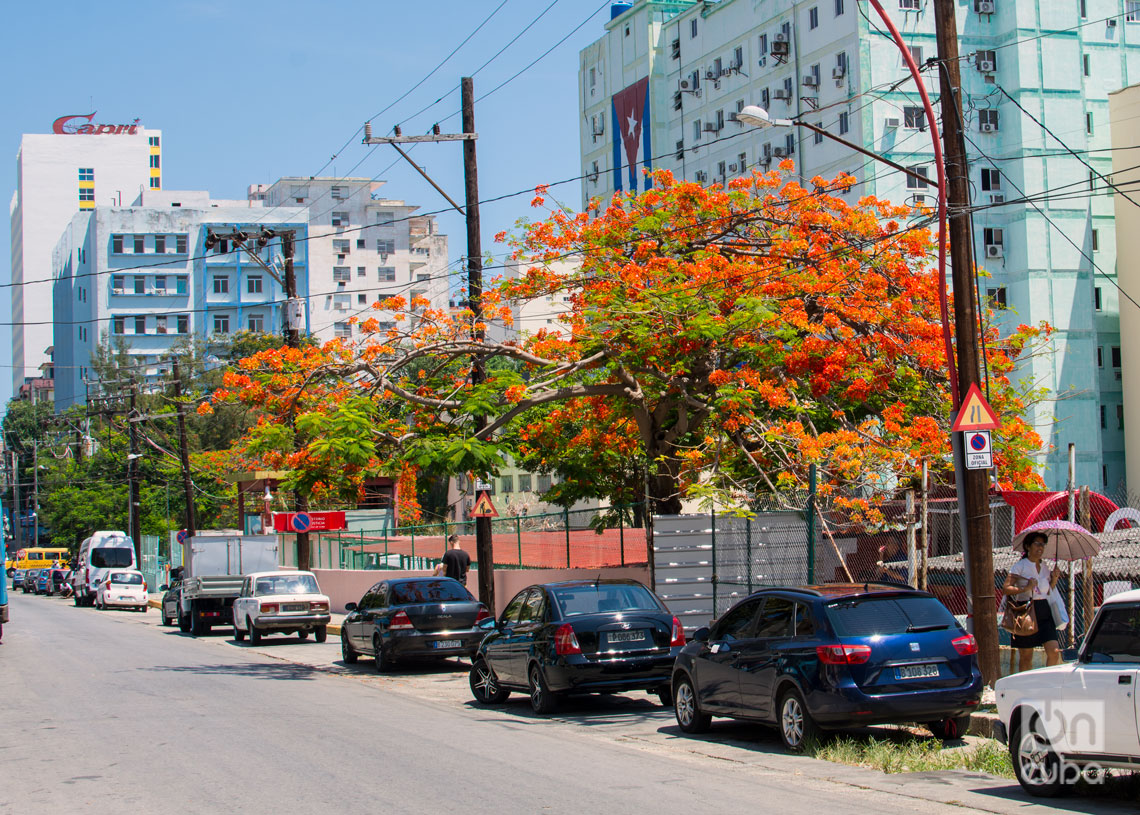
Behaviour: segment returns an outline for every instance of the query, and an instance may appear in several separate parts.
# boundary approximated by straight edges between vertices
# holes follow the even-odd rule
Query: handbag
[[[1007,598],[1001,622],[1002,628],[1015,636],[1026,637],[1037,633],[1038,627],[1034,605],[1032,599],[1017,601],[1011,598]]]
[[[1048,596],[1048,600],[1056,629],[1060,630],[1064,629],[1068,626],[1070,619],[1063,598],[1060,593],[1054,588]]]

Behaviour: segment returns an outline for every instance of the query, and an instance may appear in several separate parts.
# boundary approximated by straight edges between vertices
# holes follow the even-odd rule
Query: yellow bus
[[[5,571],[10,574],[13,569],[25,569],[48,568],[57,560],[62,564],[66,564],[71,560],[68,548],[44,547],[32,547],[14,551],[14,558],[7,560],[5,566]]]

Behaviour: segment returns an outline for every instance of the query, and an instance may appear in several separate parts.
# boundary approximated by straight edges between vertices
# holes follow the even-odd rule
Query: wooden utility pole
[[[11,455],[12,469],[12,485],[13,493],[12,516],[11,520],[15,550],[23,549],[23,532],[20,511],[21,502],[20,493],[20,485],[19,458],[18,453],[13,450]]]
[[[190,466],[185,413],[185,407],[182,401],[183,390],[181,381],[179,360],[176,355],[172,360],[172,369],[174,381],[174,393],[177,404],[177,419],[179,439],[179,453],[185,499],[185,516],[184,523],[188,540],[196,534],[195,506]]]
[[[137,386],[132,376],[130,385],[129,410],[127,418],[129,435],[128,473],[129,493],[128,497],[129,533],[132,539],[137,563],[141,563],[141,516],[138,463],[140,455],[138,451],[138,434],[137,425],[139,418],[136,406]]]
[[[295,236],[292,230],[279,232],[284,260],[284,285],[287,299],[285,313],[285,338],[287,346],[291,348],[299,348],[301,339],[300,320],[300,305],[297,293],[297,282],[294,266]],[[310,551],[311,545],[309,532],[296,533],[297,553],[297,569],[310,570]],[[299,489],[293,489],[294,512],[308,512],[309,506],[308,495]],[[294,432],[294,451],[300,451],[303,445]],[[293,423],[292,415],[289,422]],[[240,521],[244,524],[244,518]]]
[[[940,79],[940,102],[947,186],[947,196],[959,395],[960,404],[973,384],[980,384],[980,361],[971,222],[969,217],[970,193],[962,107],[959,54],[956,23],[955,0],[934,0]],[[968,609],[979,648],[979,666],[987,684],[992,684],[1000,675],[989,495],[989,471],[983,469],[965,470],[964,433],[952,433],[959,502],[965,504],[963,544],[967,575]]]

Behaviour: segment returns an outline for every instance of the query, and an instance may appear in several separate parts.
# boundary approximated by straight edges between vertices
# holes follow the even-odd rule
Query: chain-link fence
[[[629,505],[492,519],[492,537],[495,568],[595,568],[647,563],[645,520],[643,505]],[[338,569],[432,569],[441,561],[449,536],[458,534],[461,547],[475,556],[475,520],[463,522],[348,531],[314,535],[312,558],[315,567]]]
[[[160,536],[154,535],[142,535],[140,541],[140,560],[139,569],[142,573],[146,582],[148,591],[152,594],[156,593],[161,585],[166,582],[168,571],[168,559],[162,556],[160,549]]]

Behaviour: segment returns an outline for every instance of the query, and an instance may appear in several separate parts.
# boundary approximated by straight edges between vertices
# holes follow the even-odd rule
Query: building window
[[[1128,23],[1140,22],[1140,0],[1126,0],[1125,5],[1126,14],[1125,17],[1125,22]]]
[[[156,177],[151,177],[149,180],[149,184],[150,188],[155,189],[160,189],[160,178]]]
[[[264,329],[264,316],[260,314],[250,314],[248,317],[248,331],[262,333]]]
[[[176,276],[175,279],[176,289],[176,293],[183,295],[187,294],[188,288],[187,276]]]
[[[162,315],[156,317],[156,334],[167,334],[167,317]]]
[[[145,236],[141,235],[133,235],[133,250],[135,254],[141,254],[145,253]]]
[[[382,239],[376,241],[376,251],[381,254],[394,254],[395,250],[395,240]]]
[[[1107,414],[1106,406],[1102,404],[1099,406],[1100,420],[1100,426],[1103,430],[1107,428],[1106,414]]]
[[[347,197],[347,193],[345,188],[340,186],[331,186],[330,191],[331,197],[335,200],[345,200]]]
[[[552,477],[548,474],[539,474],[537,480],[537,492],[544,493],[550,490],[552,485]]]
[[[112,278],[112,286],[113,292],[120,293],[125,289],[125,277],[121,275],[114,275]]]
[[[123,235],[112,235],[112,248],[111,250],[113,254],[124,254],[124,246]]]
[[[213,320],[213,333],[218,334],[225,334],[229,333],[229,315],[214,315]]]
[[[1085,116],[1086,122],[1086,134],[1092,135],[1093,131],[1093,114],[1090,112],[1086,112]]]
[[[156,136],[148,137],[148,142],[149,146],[156,147],[160,147],[160,137]]]
[[[376,212],[377,225],[383,226],[387,225],[391,225],[394,223],[395,219],[394,213],[389,211]]]
[[[1081,18],[1087,18],[1087,0],[1079,0],[1079,12]]]
[[[982,168],[981,173],[981,189],[984,191],[995,191],[1001,189],[1001,174],[999,170],[991,168]]]
[[[78,168],[78,181],[94,181],[94,168]]]
[[[987,288],[987,297],[993,307],[1000,310],[1004,310],[1008,307],[1007,296],[1007,291],[1005,287]]]
[[[347,322],[334,322],[334,336],[338,338],[350,338],[352,335],[352,325]]]
[[[1097,363],[1097,367],[1103,369],[1104,365],[1103,352],[1103,347],[1098,346],[1096,350]]]
[[[842,16],[844,13],[844,0],[835,0],[835,17]]]
[[[904,106],[903,111],[903,119],[904,127],[911,129],[924,129],[926,122],[924,109],[920,106]]]
[[[189,315],[177,315],[177,333],[184,335],[189,333]]]
[[[395,282],[396,278],[396,271],[395,267],[387,266],[383,266],[377,268],[378,274],[378,280],[381,282]]]
[[[166,236],[160,235],[156,235],[154,239],[154,249],[155,253],[166,253]]]
[[[331,218],[331,225],[335,227],[349,226],[349,216],[347,212],[333,212]]]
[[[263,291],[263,278],[259,275],[251,275],[247,277],[247,294],[261,294]]]
[[[698,22],[695,18],[690,21],[690,37],[695,38],[698,33]]]
[[[1094,286],[1094,311],[1102,311],[1102,289],[1098,286]]]
[[[1091,247],[1093,251],[1099,251],[1099,230],[1095,229],[1091,229]]]
[[[162,275],[159,275],[154,278],[154,288],[156,292],[165,293],[166,289],[166,276]]]
[[[1114,369],[1121,369],[1121,349],[1118,345],[1111,348],[1111,364]]]
[[[133,279],[133,290],[134,294],[145,294],[145,284],[146,280],[145,276],[135,276]]]
[[[848,61],[846,52],[844,51],[836,54],[836,65],[840,72],[845,75],[848,67]]]
[[[152,154],[149,156],[150,164],[150,168],[160,168],[160,154]]]
[[[849,129],[849,115],[846,111],[839,114],[839,134],[842,135],[848,133]]]
[[[1118,430],[1124,430],[1124,409],[1122,404],[1116,405],[1117,427]]]
[[[368,305],[368,295],[365,293],[359,293],[357,296],[357,305]]]
[[[112,317],[112,334],[121,335],[125,333],[125,318],[121,317]]]
[[[188,240],[186,235],[178,235],[175,237],[176,245],[176,254],[186,254],[188,250]]]
[[[788,133],[785,138],[785,154],[789,156],[793,155],[795,151],[796,138],[794,134]]]
[[[366,267],[361,266],[356,268],[356,278],[366,278]]]
[[[814,126],[820,130],[813,130],[813,144],[817,145],[822,143],[824,139],[823,133],[821,132],[822,128],[822,122],[817,122]]]
[[[809,30],[813,30],[817,28],[819,24],[819,20],[818,7],[812,7],[809,11]]]
[[[531,474],[519,474],[518,479],[518,492],[531,492],[532,488],[531,478],[532,480]]]
[[[770,107],[770,94],[768,88],[763,88],[761,91],[761,106],[767,111]]]
[[[332,240],[333,249],[336,254],[344,255],[350,253],[351,241],[347,240]]]
[[[921,68],[924,60],[923,48],[919,45],[907,45],[908,49],[915,64]]]
[[[81,188],[79,191],[79,201],[87,201],[94,202],[94,188]]]
[[[702,123],[700,119],[696,119],[693,123],[693,141],[700,141],[702,129]]]
[[[137,335],[142,335],[146,334],[146,316],[136,316],[134,319],[134,333]]]
[[[821,72],[819,63],[811,65],[809,72],[812,77],[814,84],[817,88],[820,84]]]
[[[229,294],[228,278],[227,276],[217,275],[213,277],[213,294]]]
[[[1090,55],[1085,53],[1082,57],[1083,74],[1086,78],[1090,76]]]
[[[905,11],[921,11],[921,0],[899,0],[899,9]]]
[[[908,189],[926,189],[930,186],[927,181],[923,180],[929,177],[928,174],[929,171],[927,165],[914,165],[907,168],[913,172],[923,177],[921,179],[911,175],[907,175],[906,180],[906,185]]]
[[[1003,246],[1003,230],[1000,228],[983,228],[983,241],[986,246]]]
[[[333,281],[340,283],[348,282],[351,278],[351,268],[344,266],[335,266],[333,269]]]
[[[758,37],[758,54],[762,57],[768,54],[768,38],[767,34],[760,34]]]
[[[979,115],[979,128],[981,132],[992,132],[998,130],[998,110],[994,109],[983,109],[978,111]]]
[[[362,239],[357,239],[356,244],[356,249],[361,250],[366,249],[366,239],[360,238]]]

